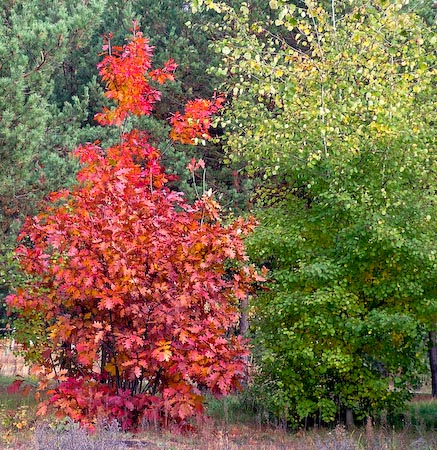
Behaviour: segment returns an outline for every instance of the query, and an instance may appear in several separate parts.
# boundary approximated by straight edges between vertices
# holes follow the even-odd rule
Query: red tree
[[[204,386],[217,394],[225,394],[238,386],[245,370],[244,355],[248,354],[245,343],[232,332],[239,320],[238,300],[246,297],[252,283],[261,279],[247,263],[242,239],[254,226],[253,222],[240,219],[224,227],[218,217],[216,202],[206,195],[192,206],[186,203],[182,194],[166,188],[166,175],[160,163],[158,151],[149,144],[147,133],[134,130],[122,135],[120,143],[103,151],[97,143],[84,145],[75,151],[83,165],[72,190],[53,193],[42,214],[27,220],[20,235],[21,244],[16,251],[22,268],[29,276],[29,282],[6,299],[12,310],[37,334],[39,329],[47,329],[29,348],[37,363],[33,371],[41,376],[40,389],[50,387],[48,400],[41,403],[39,412],[44,413],[49,405],[90,427],[100,417],[119,420],[124,429],[134,429],[144,420],[167,425],[171,422],[183,427],[190,417],[202,414],[202,398],[199,387]],[[98,67],[108,89],[107,96],[116,102],[116,107],[96,116],[101,124],[120,124],[131,114],[149,114],[160,93],[148,83],[172,78],[175,65],[171,60],[161,69],[151,70],[152,48],[137,30],[131,41],[122,48],[113,48]],[[182,115],[177,115],[177,122],[183,133],[183,140],[196,138],[196,132],[188,131],[189,123],[182,125]],[[208,108],[216,108],[216,102],[199,101],[208,118]],[[198,126],[201,140],[206,137],[207,128]],[[50,379],[56,379],[57,385],[49,386]]]

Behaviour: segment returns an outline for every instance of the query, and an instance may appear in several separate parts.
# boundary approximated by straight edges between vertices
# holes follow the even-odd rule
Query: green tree
[[[0,55],[2,63],[0,67],[1,118],[0,147],[2,162],[0,177],[1,225],[2,236],[7,235],[13,226],[14,219],[26,214],[32,206],[32,200],[38,197],[41,191],[50,189],[47,184],[58,181],[59,174],[66,179],[63,154],[65,142],[59,139],[61,123],[62,108],[54,110],[52,97],[53,89],[52,79],[69,46],[80,46],[85,30],[91,23],[90,15],[95,14],[99,15],[103,2],[91,1],[86,8],[70,1],[60,2],[56,8],[50,8],[49,2],[38,0],[27,2],[7,2],[1,13],[0,34],[1,38]]]
[[[80,130],[87,117],[88,93],[84,91],[82,96],[72,96],[62,102],[55,101],[55,79],[65,59],[71,48],[80,48],[89,36],[89,30],[94,22],[98,22],[106,2],[102,0],[91,0],[85,4],[70,0],[59,1],[54,8],[52,3],[45,0],[5,1],[0,12],[0,153],[2,164],[0,170],[0,297],[9,291],[9,284],[16,282],[16,272],[11,264],[10,251],[23,218],[34,212],[36,205],[46,193],[70,182],[76,170],[76,163],[67,157],[68,151],[78,143]]]
[[[229,159],[246,163],[247,174],[265,179],[256,196],[261,224],[251,243],[252,258],[270,267],[272,284],[254,305],[256,337],[260,354],[261,374],[277,412],[298,420],[317,417],[330,422],[346,411],[354,411],[358,418],[400,405],[408,396],[422,367],[425,331],[436,331],[436,186],[436,77],[435,30],[419,16],[405,10],[405,1],[351,2],[341,11],[333,1],[326,10],[315,2],[307,1],[302,8],[288,1],[269,1],[273,14],[259,22],[250,17],[251,4],[243,2],[237,9],[215,1],[196,2],[195,7],[203,6],[222,14],[224,19],[214,48],[223,56],[220,71],[227,75],[226,83],[231,105],[222,119]]]

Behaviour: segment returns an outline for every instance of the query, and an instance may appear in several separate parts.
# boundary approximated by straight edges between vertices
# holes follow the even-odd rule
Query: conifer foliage
[[[120,143],[104,150],[96,143],[83,145],[75,151],[82,165],[74,188],[52,194],[46,207],[38,216],[27,219],[21,233],[17,256],[29,281],[7,298],[10,308],[17,313],[23,327],[22,337],[32,338],[32,346],[28,346],[28,358],[36,363],[33,370],[40,376],[40,389],[48,389],[48,399],[40,403],[39,413],[44,414],[49,407],[54,407],[60,416],[67,415],[91,428],[99,417],[119,420],[124,429],[135,429],[144,421],[166,426],[172,424],[185,428],[190,418],[202,415],[202,398],[199,387],[204,386],[219,395],[238,387],[245,370],[246,343],[232,332],[239,319],[238,300],[246,296],[252,283],[262,278],[247,263],[242,238],[253,229],[254,222],[240,219],[225,227],[220,221],[218,206],[207,193],[193,205],[187,204],[182,194],[165,187],[168,177],[161,165],[159,152],[150,145],[147,133],[135,129],[121,134]],[[130,114],[150,114],[160,94],[150,83],[172,80],[176,64],[171,60],[160,69],[151,70],[153,50],[139,31],[135,29],[131,41],[121,48],[106,46],[108,54],[99,66],[100,74],[107,85],[107,96],[115,101],[115,108],[105,110],[95,118],[102,124],[122,125]],[[215,107],[216,103],[205,101],[202,105]],[[203,165],[191,165],[191,171]]]

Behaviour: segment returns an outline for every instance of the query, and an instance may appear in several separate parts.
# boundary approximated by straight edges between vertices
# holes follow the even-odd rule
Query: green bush
[[[418,431],[437,431],[437,401],[433,400],[428,401],[414,402],[410,402],[405,410],[405,411],[394,414],[387,417],[387,423],[397,429],[403,429],[412,427]]]

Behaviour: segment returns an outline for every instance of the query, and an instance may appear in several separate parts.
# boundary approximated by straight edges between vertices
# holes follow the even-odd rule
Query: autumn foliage
[[[209,140],[211,137],[209,131],[211,124],[211,116],[221,109],[225,100],[224,96],[219,96],[211,100],[207,99],[197,99],[189,101],[186,105],[184,114],[177,112],[171,117],[170,122],[172,126],[172,130],[169,135],[173,140],[178,141],[184,144],[196,144],[198,140]]]
[[[110,36],[106,36],[106,43],[103,48],[108,53],[98,67],[102,79],[106,84],[106,97],[115,101],[117,105],[112,109],[104,108],[103,112],[96,115],[95,120],[102,125],[119,125],[131,114],[139,116],[152,114],[153,105],[160,100],[160,92],[149,84],[149,79],[162,84],[169,80],[174,81],[173,73],[178,65],[172,60],[167,61],[162,68],[152,70],[153,47],[149,45],[149,40],[134,28],[134,37],[125,47],[111,46]]]
[[[239,320],[238,301],[246,296],[252,283],[260,278],[248,264],[244,251],[243,238],[254,226],[253,222],[239,219],[227,227],[220,222],[218,205],[206,194],[193,205],[187,204],[182,194],[166,188],[167,175],[160,163],[159,151],[150,145],[147,133],[134,130],[122,135],[118,144],[104,150],[96,143],[81,146],[75,151],[82,165],[75,186],[70,190],[54,193],[42,213],[27,220],[22,230],[17,255],[29,281],[8,298],[8,304],[26,326],[43,331],[28,348],[35,362],[33,372],[41,377],[40,389],[48,389],[48,398],[40,404],[40,415],[50,407],[91,427],[98,418],[117,419],[124,429],[135,429],[144,421],[162,425],[187,426],[189,418],[202,415],[202,387],[218,395],[227,393],[239,386],[245,370],[244,356],[248,353],[245,342],[233,332]],[[173,78],[174,62],[170,61],[161,69],[151,70],[152,49],[140,32],[136,31],[131,41],[122,48],[113,48],[98,67],[107,87],[107,96],[115,101],[115,107],[104,111],[95,118],[102,124],[120,124],[131,114],[150,114],[160,94],[148,81],[162,82]],[[183,114],[175,116],[185,141],[195,138],[197,132],[203,140],[207,132],[206,121],[218,107],[218,101],[195,100],[191,105],[200,104],[205,111],[202,126],[190,128],[190,121],[183,123]],[[173,129],[172,135],[175,140],[179,132]]]

